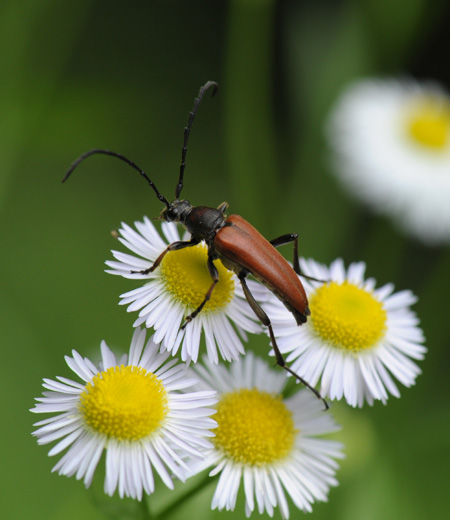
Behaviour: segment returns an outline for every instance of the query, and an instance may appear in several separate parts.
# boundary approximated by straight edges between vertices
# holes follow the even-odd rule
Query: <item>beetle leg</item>
[[[212,256],[208,255],[207,265],[209,273],[213,281],[200,305],[189,315],[185,319],[185,321],[181,328],[184,329],[190,321],[192,321],[199,313],[210,298],[213,291],[215,287],[219,280],[219,276],[218,271],[216,267],[213,262]]]
[[[326,283],[326,281],[322,280],[309,276],[308,276],[301,272],[299,261],[298,248],[298,234],[293,233],[283,235],[272,240],[270,242],[274,247],[278,247],[289,243],[294,241],[293,252],[293,268],[296,273],[306,279],[319,282]]]
[[[298,250],[298,234],[294,233],[289,233],[276,238],[270,241],[273,246],[277,248],[278,247],[289,243],[294,242],[293,251],[293,266],[294,270],[297,274],[302,275],[299,263]]]
[[[174,251],[193,246],[197,245],[200,241],[197,239],[192,239],[189,241],[177,241],[170,244],[167,247],[158,257],[150,267],[146,269],[138,271],[131,271],[131,273],[148,274],[156,269],[160,264],[166,254],[171,251]]]
[[[306,381],[292,370],[286,363],[283,356],[280,351],[275,338],[271,322],[268,316],[255,299],[250,290],[245,279],[246,273],[238,275],[246,298],[250,306],[258,318],[264,325],[268,327],[273,349],[275,354],[277,364],[293,376],[316,395],[316,397],[322,400],[325,406],[325,410],[329,408],[327,401],[321,396],[319,392]]]

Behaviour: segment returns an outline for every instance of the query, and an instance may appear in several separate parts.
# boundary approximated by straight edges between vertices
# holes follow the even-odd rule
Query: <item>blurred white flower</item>
[[[332,150],[332,168],[348,189],[375,210],[390,216],[401,229],[430,245],[450,242],[450,96],[438,84],[430,82],[420,83],[412,80],[376,79],[367,79],[352,84],[345,90],[332,111],[327,128],[327,134]]]

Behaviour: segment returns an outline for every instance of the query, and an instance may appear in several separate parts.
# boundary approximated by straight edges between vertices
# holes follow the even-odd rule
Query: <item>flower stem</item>
[[[140,500],[141,512],[141,516],[142,520],[149,520],[153,519],[153,516],[150,510],[148,503],[147,497],[145,495],[141,501]]]
[[[217,478],[217,476],[210,477],[208,472],[204,477],[199,480],[196,484],[191,487],[185,492],[179,496],[176,500],[160,512],[157,515],[153,516],[153,520],[166,520],[170,515],[174,511],[179,508],[192,497],[208,485],[214,482]],[[150,518],[151,514],[147,517]]]
[[[234,203],[238,211],[245,209],[245,213],[250,218],[263,220],[276,197],[277,179],[275,148],[273,93],[273,45],[275,18],[274,13],[275,0],[230,0],[229,5],[226,50],[226,77],[224,90],[225,98],[225,128],[230,177],[232,182]]]

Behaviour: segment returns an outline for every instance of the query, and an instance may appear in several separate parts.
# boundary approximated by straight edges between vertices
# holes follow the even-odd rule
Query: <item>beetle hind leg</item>
[[[260,321],[268,328],[277,364],[278,365],[292,375],[306,387],[313,392],[318,399],[322,400],[325,406],[326,411],[329,407],[327,402],[320,394],[320,393],[305,380],[293,371],[286,363],[283,356],[278,347],[275,337],[270,319],[266,313],[257,302],[248,287],[246,280],[246,274],[240,274],[238,276],[248,303]]]
[[[269,242],[276,248],[280,246],[288,244],[294,241],[293,252],[293,268],[296,273],[306,279],[323,283],[327,282],[324,280],[320,280],[316,278],[306,275],[302,273],[299,262],[298,247],[298,233],[289,233],[276,238]]]

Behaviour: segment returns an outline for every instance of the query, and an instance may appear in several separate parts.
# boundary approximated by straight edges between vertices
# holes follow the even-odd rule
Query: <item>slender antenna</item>
[[[193,122],[194,119],[204,95],[209,88],[213,88],[212,94],[211,98],[215,95],[218,89],[218,84],[213,81],[209,81],[201,87],[197,96],[194,101],[194,105],[192,110],[189,114],[188,123],[184,130],[184,141],[182,151],[182,155],[181,159],[179,180],[175,192],[175,198],[178,199],[183,187],[183,179],[185,167],[185,161],[187,150],[189,137]]]
[[[165,207],[169,207],[170,205],[167,199],[162,195],[160,193],[153,182],[142,169],[135,164],[135,163],[124,156],[118,153],[112,151],[101,149],[94,149],[82,155],[72,163],[69,169],[62,180],[63,184],[69,177],[78,165],[87,158],[95,154],[103,154],[112,156],[117,158],[123,161],[136,170],[144,177],[155,192],[159,200],[167,206]]]

